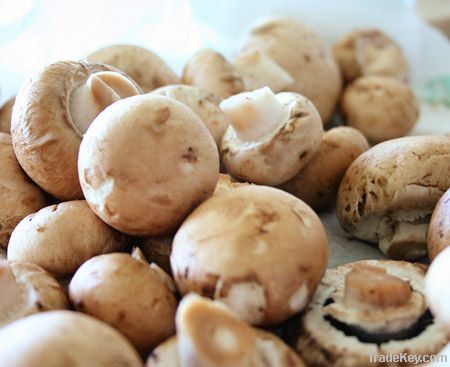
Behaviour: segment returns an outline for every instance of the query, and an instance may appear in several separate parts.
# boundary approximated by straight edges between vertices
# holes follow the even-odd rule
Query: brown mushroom
[[[198,116],[186,106],[176,100],[156,95],[140,95],[120,101],[108,107],[98,116],[90,127],[81,143],[78,164],[81,185],[86,199],[94,212],[108,224],[124,233],[141,236],[158,236],[172,233],[191,210],[202,201],[212,194],[217,181],[219,170],[219,160],[217,148],[211,135]]]
[[[140,93],[136,84],[126,76],[105,65],[91,63],[66,61],[47,65],[31,76],[24,82],[16,98],[11,121],[11,131],[14,148],[19,163],[29,176],[44,190],[61,200],[69,200],[83,197],[77,172],[77,159],[80,142],[92,120],[107,106],[120,99]]]
[[[0,108],[0,132],[10,134],[10,133],[11,127],[10,129],[11,121],[12,109],[15,102],[15,96],[7,100]]]
[[[449,188],[440,199],[433,211],[432,217],[431,217],[427,235],[427,245],[429,258],[433,261],[439,253],[443,251],[446,247],[450,246],[450,190]]]

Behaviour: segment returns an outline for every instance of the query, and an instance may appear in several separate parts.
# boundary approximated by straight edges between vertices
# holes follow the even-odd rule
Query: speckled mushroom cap
[[[369,145],[366,139],[362,133],[355,129],[350,127],[336,127],[325,132],[322,138],[319,149],[308,164],[294,177],[280,186],[280,188],[296,196],[304,201],[314,209],[319,210],[335,205],[336,197],[338,188],[347,168],[360,154],[369,149]]]
[[[111,65],[122,71],[136,81],[145,93],[166,85],[179,83],[179,79],[171,69],[159,56],[147,49],[139,46],[119,44],[120,45],[112,45],[104,47],[98,50],[86,57],[88,61]]]
[[[1,204],[0,209],[0,247],[6,248],[8,244],[10,236],[16,225],[26,216],[37,211],[46,205],[44,194],[38,187],[31,182],[22,169],[16,159],[13,148],[11,138],[8,134],[0,133],[0,200]]]
[[[242,48],[242,52],[257,50],[268,56],[288,73],[294,80],[294,84],[286,89],[303,95],[311,100],[319,112],[323,122],[326,123],[332,115],[342,87],[340,74],[338,66],[329,47],[318,35],[295,19],[284,17],[275,17],[255,24],[252,28]]]
[[[335,43],[333,50],[334,55],[338,63],[345,81],[351,81],[361,76],[376,75],[384,75],[394,77],[405,81],[408,77],[408,69],[406,60],[400,47],[391,37],[379,30],[375,29],[364,29],[351,32]]]
[[[218,146],[226,129],[230,123],[229,119],[225,113],[220,109],[214,96],[196,87],[185,85],[173,85],[171,86],[166,86],[153,91],[152,94],[160,95],[175,99],[184,104],[197,114],[206,126],[213,137]]]
[[[14,322],[0,330],[0,365],[11,367],[52,367],[71,366],[110,367],[142,367],[143,363],[129,341],[117,331],[108,325],[87,315],[70,311],[51,311],[33,315]]]
[[[248,139],[242,138],[234,126],[229,126],[223,137],[220,150],[223,163],[230,174],[244,181],[265,185],[278,185],[288,180],[297,174],[313,157],[319,148],[323,130],[320,116],[311,101],[297,93],[283,92],[274,96],[287,112],[281,115],[281,120],[274,129],[255,139]],[[239,97],[235,96],[229,99]]]
[[[47,65],[28,78],[22,85],[15,102],[11,123],[11,133],[17,159],[24,170],[41,188],[61,200],[67,200],[83,198],[77,172],[77,159],[80,142],[86,129],[98,113],[108,105],[121,98],[139,94],[140,90],[132,80],[106,65],[82,62],[64,61]]]
[[[328,249],[326,233],[320,220],[314,212],[300,200],[280,190],[264,186],[251,185],[232,189],[227,193],[213,196],[197,208],[183,223],[175,235],[171,257],[172,270],[176,284],[182,295],[192,292],[218,300],[228,305],[244,319],[254,324],[263,325],[275,324],[302,310],[313,293],[325,270],[328,257]]]
[[[419,116],[419,103],[414,94],[411,88],[401,81],[392,77],[382,76],[368,76],[359,78],[348,86],[345,90],[343,94],[340,107],[346,123],[348,125],[359,129],[371,142],[375,143],[404,136],[413,128]]]
[[[37,212],[26,217],[20,222],[12,233],[8,249],[8,260],[15,261],[26,261],[38,264],[46,270],[57,276],[62,276],[71,274],[84,262],[93,256],[109,252],[120,251],[124,246],[126,242],[125,236],[117,232],[100,220],[90,209],[85,200],[71,201],[45,207]]]
[[[428,230],[427,237],[428,254],[431,260],[434,260],[438,254],[446,248],[450,246],[450,190],[449,188],[440,199],[433,211]]]
[[[233,65],[226,60],[223,55],[211,49],[202,49],[192,56],[188,61],[183,70],[182,83],[192,85],[202,89],[207,92],[213,94],[219,101],[241,92],[244,90],[244,84],[240,76],[235,69]]]
[[[3,104],[0,108],[0,132],[10,134],[11,117],[12,113],[12,109],[15,102],[15,97],[12,97]]]
[[[0,301],[0,328],[11,322],[21,318],[35,313],[52,310],[68,308],[68,300],[57,280],[37,265],[31,263],[21,262],[9,262],[5,260],[0,260],[0,292],[1,296]]]
[[[370,356],[391,354],[434,355],[446,344],[448,339],[443,326],[435,322],[427,313],[423,297],[425,283],[423,266],[399,261],[368,260],[344,265],[332,270],[328,270],[307,309],[300,326],[300,335],[296,344],[296,349],[305,360],[307,365],[313,367],[343,367],[386,366],[381,362],[370,362]],[[373,310],[361,310],[346,306],[343,299],[347,275],[359,266],[370,266],[383,269],[390,275],[410,284],[411,299],[400,308],[390,307]],[[388,366],[403,366],[403,364],[392,363]],[[386,288],[387,293],[393,290]]]
[[[94,257],[83,264],[77,271],[71,281],[69,288],[70,299],[76,310],[89,314],[115,327],[132,342],[136,349],[146,356],[157,345],[174,333],[175,329],[174,321],[176,304],[175,296],[166,286],[157,273],[146,263],[136,259],[125,253],[114,253]]]
[[[141,95],[119,101],[105,109],[95,120],[87,132],[81,144],[78,165],[80,180],[86,199],[94,212],[107,223],[122,232],[140,236],[157,236],[173,233],[185,217],[214,191],[219,172],[219,160],[217,148],[211,135],[198,116],[182,103],[170,98],[154,95]]]
[[[443,136],[418,136],[397,139],[378,144],[361,155],[350,165],[340,185],[337,202],[337,214],[342,227],[357,238],[376,243],[383,252],[396,259],[416,259],[426,255],[426,234],[430,215],[438,200],[450,185],[450,138]]]

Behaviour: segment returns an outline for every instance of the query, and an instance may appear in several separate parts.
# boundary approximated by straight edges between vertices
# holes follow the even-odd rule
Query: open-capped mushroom
[[[325,132],[322,138],[319,149],[308,164],[294,177],[280,186],[280,188],[296,196],[304,201],[315,210],[320,210],[335,204],[337,192],[339,185],[346,170],[349,166],[360,154],[369,149],[369,145],[364,135],[354,128],[348,127],[336,127]]]
[[[0,200],[1,204],[0,209],[0,247],[6,248],[8,244],[10,236],[16,225],[26,216],[37,211],[46,205],[44,194],[37,186],[33,184],[25,174],[16,159],[13,148],[11,138],[8,134],[0,133]]]
[[[12,113],[12,109],[15,102],[15,97],[12,97],[3,104],[0,108],[0,132],[10,134],[11,117]]]
[[[402,51],[398,44],[390,37],[381,31],[376,29],[365,29],[351,32],[338,41],[333,48],[334,55],[340,67],[344,80],[349,82],[361,76],[376,75],[384,75],[394,77],[405,81],[408,77],[408,70],[406,61]]]
[[[67,61],[50,64],[29,77],[23,84],[16,98],[11,121],[11,132],[15,152],[20,165],[35,182],[46,191],[61,200],[81,198],[82,194],[77,172],[77,161],[79,146],[83,135],[94,118],[107,106],[119,99],[139,94],[139,89],[131,79],[108,66],[100,64]]]
[[[138,354],[126,338],[113,328],[106,324],[89,316],[70,311],[51,311],[33,315],[14,322],[0,330],[0,365],[11,367],[49,367],[74,366],[105,367],[142,367],[143,364]]]
[[[145,48],[133,45],[110,45],[98,50],[86,57],[87,60],[110,65],[115,67],[131,77],[142,88],[143,92],[148,92],[165,85],[174,84],[179,83],[179,79],[166,63],[156,54]]]
[[[341,79],[338,66],[329,47],[318,35],[295,19],[284,17],[278,17],[260,22],[252,27],[241,51],[246,52],[256,50],[269,57],[289,74],[295,81],[287,90],[301,94],[311,100],[319,112],[324,124],[328,121],[332,115],[341,91]]]
[[[213,192],[217,181],[219,170],[219,160],[217,148],[211,134],[197,115],[182,103],[166,97],[154,95],[141,95],[122,100],[106,108],[93,122],[81,143],[78,166],[81,185],[87,201],[96,214],[113,227],[125,233],[142,236],[157,236],[174,232],[186,215]]]
[[[442,325],[435,322],[428,311],[424,296],[425,272],[422,266],[400,261],[369,260],[344,265],[327,272],[319,286],[301,322],[300,335],[296,344],[296,349],[303,357],[309,367],[329,367],[338,366],[353,367],[386,366],[383,362],[372,360],[374,356],[387,355],[435,355],[447,342],[448,338]]]
[[[147,355],[155,346],[174,333],[175,329],[174,321],[176,305],[176,300],[173,294],[160,277],[159,273],[142,260],[138,260],[126,253],[113,253],[94,257],[83,264],[77,271],[71,281],[69,288],[69,296],[72,303],[77,310],[91,315],[115,327],[125,335],[142,355]]]
[[[177,326],[177,336],[169,339],[154,350],[147,361],[147,367],[260,367],[303,367],[304,363],[296,353],[274,335],[251,327],[223,305],[194,295],[187,295],[181,302],[177,312],[176,322]]]
[[[21,262],[9,262],[5,260],[0,260],[0,328],[6,324],[21,318],[38,312],[68,308],[68,300],[56,279],[37,265],[31,263]]]
[[[240,76],[232,64],[227,61],[220,53],[210,49],[202,49],[192,56],[185,66],[183,72],[183,83],[195,86],[204,90],[209,93],[211,93],[220,100],[225,99],[244,90],[244,84]]]
[[[450,246],[450,190],[449,188],[440,199],[433,211],[428,230],[427,238],[428,254],[430,259],[434,260],[438,254],[446,248]]]
[[[45,207],[37,212],[26,217],[20,222],[12,233],[8,249],[8,260],[15,261],[28,261],[39,265],[56,276],[62,276],[71,274],[84,262],[93,256],[109,252],[120,251],[125,244],[125,237],[102,222],[90,209],[85,200],[71,201]]]
[[[193,292],[221,301],[238,313],[240,317],[254,324],[263,325],[275,324],[284,320],[303,309],[313,293],[325,270],[328,257],[327,237],[322,224],[316,214],[300,200],[289,194],[277,189],[265,186],[249,185],[231,190],[227,193],[213,196],[197,208],[183,223],[175,235],[171,257],[172,272],[179,290],[182,294]]]
[[[450,185],[450,137],[440,136],[418,136],[397,139],[378,144],[359,156],[348,168],[339,188],[337,203],[337,214],[342,227],[357,238],[376,243],[383,252],[395,259],[417,259],[426,255],[426,237],[430,215],[437,202]]]
[[[222,109],[231,119],[231,125],[224,134],[221,146],[221,157],[226,168],[230,174],[245,181],[268,185],[278,185],[288,180],[297,174],[312,158],[319,148],[323,130],[320,117],[314,105],[306,98],[298,94],[285,92],[275,95],[266,87],[255,91],[242,93],[224,100],[220,105]]]
[[[371,142],[375,143],[404,136],[413,128],[419,116],[419,104],[412,90],[404,83],[395,78],[383,76],[369,76],[359,78],[348,86],[344,91],[341,103],[341,110],[347,125],[354,127],[361,131]]]
[[[173,85],[159,88],[151,93],[175,99],[184,104],[197,114],[206,126],[213,137],[218,146],[226,129],[230,123],[229,119],[221,109],[219,108],[213,95],[202,90],[196,87],[184,85]]]

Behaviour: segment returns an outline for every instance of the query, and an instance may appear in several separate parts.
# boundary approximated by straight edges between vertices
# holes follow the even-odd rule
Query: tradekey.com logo
[[[408,363],[408,365],[417,365],[425,363],[433,363],[439,366],[442,364],[442,366],[449,366],[450,363],[447,363],[448,359],[448,355],[418,355],[403,353],[399,354],[373,355],[370,356],[370,363]]]

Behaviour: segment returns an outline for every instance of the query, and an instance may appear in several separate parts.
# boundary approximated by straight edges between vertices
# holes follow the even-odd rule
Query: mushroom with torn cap
[[[353,367],[386,366],[383,361],[373,361],[373,356],[388,355],[435,355],[449,340],[442,325],[434,321],[427,309],[424,293],[425,289],[425,271],[423,266],[400,261],[384,260],[370,260],[347,264],[332,270],[328,270],[309,305],[299,326],[300,332],[296,345],[297,350],[305,360],[307,365],[313,367],[330,367],[337,366]],[[393,363],[388,366],[403,366],[404,364]]]
[[[19,222],[26,216],[35,212],[44,207],[46,204],[44,193],[27,177],[17,161],[14,152],[11,138],[8,134],[0,133],[0,202],[2,203],[0,209],[0,247],[7,248],[11,233]]]
[[[80,313],[69,311],[50,311],[33,315],[13,322],[0,330],[0,365],[11,367],[50,367],[73,366],[106,367],[142,367],[143,363],[138,354],[127,339],[112,327],[92,317]]]
[[[427,240],[428,254],[431,261],[435,259],[438,254],[446,248],[450,246],[450,187],[440,199],[433,211],[432,217],[431,217],[427,235]]]
[[[126,243],[126,237],[112,229],[99,219],[90,209],[85,200],[71,201],[45,207],[37,212],[26,217],[18,224],[11,236],[7,254],[8,260],[17,261],[28,261],[39,265],[49,272],[57,276],[71,275],[80,265],[93,256],[109,252],[120,251]]]
[[[197,115],[189,108],[176,100],[161,96],[147,94],[133,97],[120,101],[108,107],[97,117],[88,130],[81,144],[78,162],[78,167],[81,185],[86,199],[94,212],[107,223],[118,230],[128,234],[140,236],[157,236],[169,234],[175,231],[184,218],[200,203],[212,194],[218,179],[219,169],[219,156],[214,140],[206,127]]]
[[[274,95],[269,88],[265,87],[251,92],[245,92],[231,97],[221,102],[220,107],[231,119],[231,125],[223,135],[221,147],[221,156],[228,173],[242,180],[263,185],[278,185],[288,180],[297,174],[313,157],[320,145],[323,129],[320,117],[314,105],[306,98],[298,94],[285,92]]]
[[[337,202],[337,213],[341,226],[357,238],[374,243],[386,254],[395,259],[414,260],[427,255],[426,235],[431,214],[437,202],[450,185],[450,137],[440,136],[415,136],[386,141],[373,147],[358,157],[350,166],[346,172],[339,188]]]
[[[104,47],[94,52],[85,58],[89,61],[110,65],[122,71],[133,79],[141,88],[144,93],[149,92],[159,87],[171,84],[178,84],[180,80],[167,64],[156,54],[145,48],[133,45],[120,45],[112,45]]]
[[[175,281],[181,294],[192,292],[223,302],[236,312],[241,318],[255,325],[272,325],[283,321],[304,308],[313,293],[325,270],[328,258],[328,245],[326,233],[320,220],[311,208],[295,197],[278,189],[265,186],[248,185],[211,197],[190,214],[178,230],[174,239],[171,257],[171,266]]]
[[[0,132],[10,134],[10,132],[12,109],[15,102],[15,96],[6,101],[0,108]]]
[[[77,172],[77,161],[79,146],[83,136],[91,122],[106,107],[117,100],[141,93],[138,86],[129,78],[111,67],[100,64],[66,61],[47,65],[31,76],[22,84],[14,105],[11,123],[11,132],[15,153],[20,164],[27,174],[43,189],[60,200],[67,200],[83,198]]]

